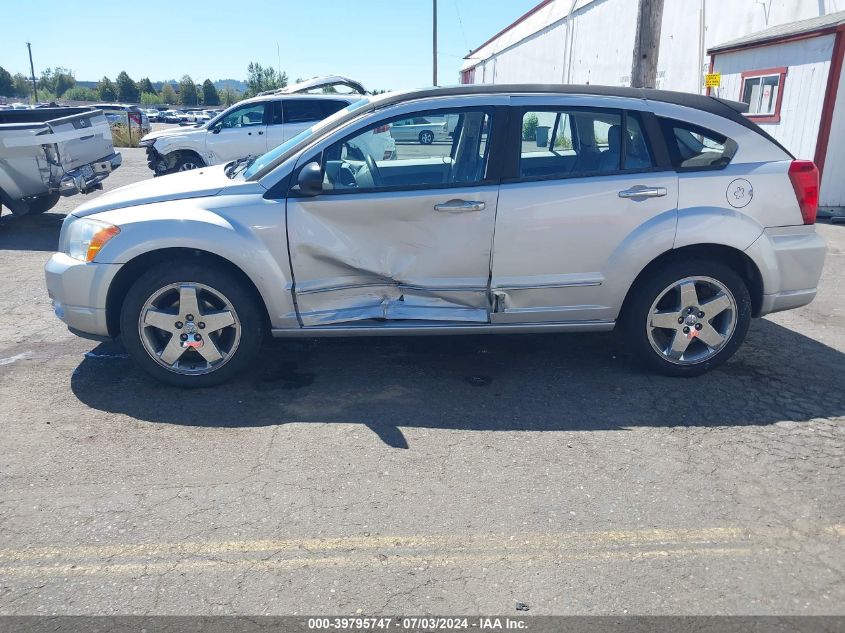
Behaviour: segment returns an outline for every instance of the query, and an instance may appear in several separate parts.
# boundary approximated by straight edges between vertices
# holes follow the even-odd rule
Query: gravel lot
[[[746,346],[725,368],[698,379],[677,381],[640,372],[616,335],[519,336],[277,341],[267,346],[263,365],[235,382],[213,390],[182,391],[155,383],[135,369],[116,344],[98,344],[73,337],[52,314],[41,269],[56,244],[61,220],[82,198],[71,198],[41,218],[0,218],[0,419],[4,435],[0,465],[0,614],[69,614],[514,613],[517,600],[529,604],[531,614],[845,614],[845,307],[845,226],[818,226],[831,247],[818,300],[804,309],[754,321]],[[108,189],[149,177],[142,150],[128,150]]]

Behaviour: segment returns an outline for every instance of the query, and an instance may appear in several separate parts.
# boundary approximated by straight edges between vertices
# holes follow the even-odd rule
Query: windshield
[[[369,99],[361,99],[352,103],[347,107],[310,127],[278,146],[257,158],[243,173],[243,177],[248,180],[268,166],[278,161],[304,141],[323,128],[333,125],[335,121],[341,118],[347,114],[363,107],[370,103]]]

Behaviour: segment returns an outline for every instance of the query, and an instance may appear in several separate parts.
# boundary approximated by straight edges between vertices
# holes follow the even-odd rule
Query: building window
[[[742,73],[741,100],[750,105],[746,116],[758,122],[779,122],[785,79],[787,68],[783,67]]]

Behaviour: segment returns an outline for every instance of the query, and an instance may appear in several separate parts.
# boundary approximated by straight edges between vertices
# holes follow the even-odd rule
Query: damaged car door
[[[395,160],[385,160],[383,155],[371,155],[361,137],[389,127],[394,120],[407,119],[409,114],[382,119],[343,137],[315,155],[304,155],[299,162],[286,203],[291,263],[295,278],[294,291],[299,316],[304,327],[350,323],[357,326],[385,326],[391,322],[488,323],[491,305],[489,290],[490,259],[498,193],[498,178],[492,173],[490,155],[494,108],[479,106],[412,113],[414,117],[456,115],[459,120],[452,139],[427,145],[397,143]]]

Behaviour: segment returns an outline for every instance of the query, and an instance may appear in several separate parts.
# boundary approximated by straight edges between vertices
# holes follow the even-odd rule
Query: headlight
[[[71,222],[67,230],[67,235],[64,240],[64,250],[69,256],[81,261],[91,262],[107,242],[120,232],[119,227],[97,220],[82,217]]]

